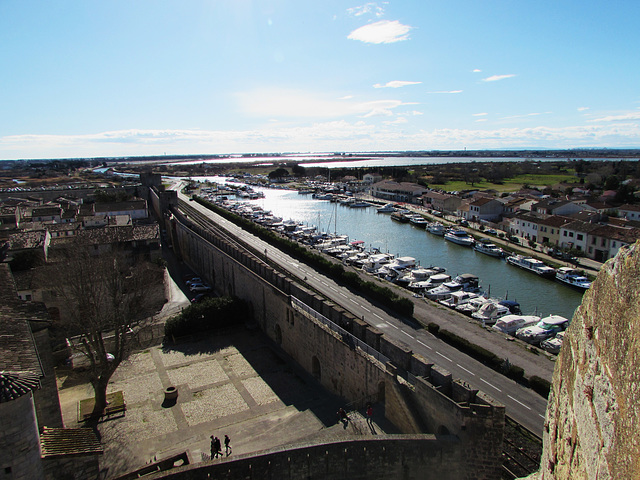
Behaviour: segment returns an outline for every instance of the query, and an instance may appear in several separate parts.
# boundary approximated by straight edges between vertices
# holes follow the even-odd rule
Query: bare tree
[[[137,261],[121,252],[102,253],[98,256],[88,248],[66,249],[60,257],[66,259],[56,264],[57,278],[51,280],[55,281],[54,289],[60,299],[64,301],[66,313],[63,327],[68,335],[75,335],[77,339],[76,346],[88,359],[90,380],[95,394],[95,403],[91,417],[95,420],[101,416],[106,406],[106,390],[111,377],[120,364],[129,355],[134,330],[146,315],[148,305],[146,287],[154,283],[153,267],[146,262]]]

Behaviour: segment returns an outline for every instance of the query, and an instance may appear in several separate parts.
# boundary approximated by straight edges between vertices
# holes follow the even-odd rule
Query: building
[[[617,208],[619,216],[628,219],[626,220],[640,221],[640,205],[625,204]]]
[[[547,198],[532,205],[531,211],[534,212],[550,215],[563,215],[567,216],[580,211],[583,210],[583,206],[568,200],[563,200],[552,198]]]
[[[469,209],[468,214],[465,218],[472,221],[495,221],[499,219],[503,212],[503,204],[494,198],[479,198],[469,204]]]
[[[429,191],[423,194],[423,205],[434,210],[449,214],[454,214],[460,207],[462,203],[462,199],[454,195],[433,191]]]
[[[538,222],[538,242],[552,246],[558,246],[560,242],[560,233],[561,227],[573,221],[571,218],[557,215],[553,215],[546,218],[541,218]]]
[[[419,199],[427,190],[426,188],[414,183],[406,182],[397,182],[390,180],[386,180],[375,183],[371,187],[371,195],[374,197],[383,199],[388,201],[412,203],[415,204],[419,203]]]

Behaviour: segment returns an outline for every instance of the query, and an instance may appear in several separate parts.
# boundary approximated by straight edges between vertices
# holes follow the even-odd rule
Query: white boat
[[[401,223],[408,223],[409,221],[409,217],[410,213],[408,210],[404,209],[398,209],[390,215],[390,218]]]
[[[369,256],[366,260],[363,266],[364,270],[369,273],[374,273],[378,271],[381,267],[391,262],[393,255],[389,254],[382,253],[380,254],[374,254]]]
[[[462,230],[449,230],[444,236],[445,240],[447,240],[453,243],[464,246],[472,246],[475,242],[472,236],[469,235],[466,231]]]
[[[516,333],[516,337],[530,344],[538,344],[543,341],[554,336],[559,332],[566,330],[569,324],[569,320],[561,316],[555,315],[550,315],[550,316],[543,318],[535,325],[519,329]]]
[[[591,284],[587,277],[581,275],[579,271],[570,267],[562,267],[557,270],[555,277],[557,280],[565,284],[580,290],[585,290],[590,288]]]
[[[498,302],[493,301],[489,301],[481,306],[477,311],[472,313],[472,318],[481,321],[486,324],[491,324],[495,323],[498,319],[510,313],[509,309],[504,305],[502,305]]]
[[[395,279],[394,283],[400,286],[404,287],[408,287],[412,283],[416,282],[420,282],[428,280],[430,276],[440,273],[444,273],[446,269],[439,267],[433,267],[427,268],[421,267],[417,267],[404,272],[404,273]]]
[[[539,316],[531,315],[505,315],[498,320],[492,328],[500,332],[511,335],[514,335],[518,329],[534,325],[539,322],[541,318]]]
[[[478,293],[461,291],[456,291],[451,293],[450,297],[448,299],[440,300],[439,303],[449,308],[456,309],[460,306],[467,304],[474,299],[478,298],[480,296]]]
[[[504,256],[503,250],[490,241],[485,239],[481,239],[476,242],[474,246],[474,250],[489,256],[496,257],[500,257]]]
[[[377,208],[376,207],[376,211],[379,213],[392,213],[396,211],[396,209],[393,203],[389,203],[385,205]]]
[[[430,223],[426,226],[426,230],[430,233],[439,236],[444,236],[446,230],[443,224],[439,222],[432,222],[434,223]]]
[[[526,257],[522,255],[512,255],[506,258],[507,263],[535,273],[540,276],[547,278],[553,278],[556,273],[555,269],[546,265],[542,261],[532,258]]]
[[[351,208],[366,208],[371,206],[371,204],[367,202],[358,200],[354,200],[354,201],[349,203],[348,206]]]
[[[456,307],[456,311],[464,314],[470,316],[482,307],[482,305],[491,301],[491,299],[483,296],[479,296],[479,297],[471,299],[466,303]]]
[[[413,282],[408,285],[408,287],[410,290],[423,293],[424,292],[440,285],[451,280],[450,275],[440,273],[430,276],[428,280],[425,281]]]
[[[564,338],[566,331],[556,333],[555,337],[547,339],[541,342],[540,347],[546,351],[553,354],[557,355],[559,353],[563,343]]]
[[[437,301],[446,299],[451,297],[451,293],[459,291],[464,291],[477,293],[479,290],[479,280],[477,276],[470,274],[463,274],[457,276],[453,281],[444,283],[437,287],[426,291],[425,295],[428,299]]]
[[[426,228],[426,227],[429,223],[427,219],[421,215],[416,213],[417,214],[410,215],[409,218],[410,223],[415,226],[421,228]]]

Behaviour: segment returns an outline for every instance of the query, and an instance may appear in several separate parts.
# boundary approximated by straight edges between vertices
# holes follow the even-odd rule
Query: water
[[[378,214],[374,208],[351,208],[335,203],[312,199],[310,195],[300,195],[295,191],[255,188],[265,193],[265,198],[252,201],[284,220],[290,219],[316,226],[321,231],[349,235],[350,241],[363,240],[367,248],[372,247],[401,256],[413,257],[423,266],[443,266],[451,276],[464,273],[471,273],[480,277],[482,289],[490,291],[491,296],[518,301],[524,314],[533,314],[536,309],[539,316],[555,314],[570,318],[581,301],[582,293],[555,281],[541,278],[530,272],[508,265],[504,261],[476,252],[472,249],[454,244],[414,226],[393,221],[388,214]],[[205,177],[210,180],[223,182],[223,178]]]

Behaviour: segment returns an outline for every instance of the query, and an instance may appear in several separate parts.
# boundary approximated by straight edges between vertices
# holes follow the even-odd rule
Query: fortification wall
[[[192,480],[204,478],[211,478],[231,480],[240,479],[335,479],[377,479],[400,478],[408,480],[430,478],[441,480],[458,480],[466,477],[464,470],[459,461],[464,452],[463,446],[453,438],[440,439],[427,435],[397,435],[342,442],[332,442],[293,448],[285,448],[267,452],[257,455],[241,457],[196,468],[187,466],[170,472],[152,475],[148,478],[166,478],[174,480]]]

